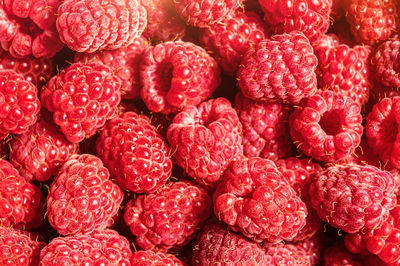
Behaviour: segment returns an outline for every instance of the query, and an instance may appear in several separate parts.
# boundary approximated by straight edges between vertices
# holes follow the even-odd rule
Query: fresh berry
[[[115,75],[109,67],[99,62],[86,63],[88,64],[76,63],[71,65],[57,75],[50,79],[49,83],[42,88],[41,93],[41,101],[44,107],[53,113],[54,122],[60,127],[67,140],[73,143],[79,142],[95,134],[97,130],[105,124],[106,120],[111,118],[114,115],[116,107],[120,101],[120,79]]]
[[[274,163],[269,160],[256,157],[248,158],[243,157],[230,164],[229,168],[225,171],[219,184],[213,196],[214,200],[214,211],[217,218],[227,223],[233,231],[240,231],[242,234],[255,241],[261,242],[261,241],[274,243],[283,240],[292,240],[300,230],[304,227],[306,222],[307,210],[305,205],[294,190],[279,171]]]
[[[275,35],[258,43],[257,45],[248,49],[244,55],[239,68],[237,76],[241,90],[246,97],[256,100],[263,100],[272,99],[277,97],[292,103],[297,103],[304,97],[312,96],[317,90],[317,81],[315,71],[318,64],[317,57],[313,54],[313,49],[308,40],[301,32],[295,31],[288,34]]]
[[[139,0],[124,0],[120,1],[114,0],[107,1],[85,0],[80,1],[70,0],[66,0],[59,6],[56,26],[62,42],[66,44],[70,49],[79,52],[86,52],[91,53],[96,51],[105,49],[110,50],[129,46],[140,36],[146,27],[147,23],[147,14],[146,10],[139,2]]]
[[[328,90],[322,91],[311,97],[304,98],[289,118],[290,132],[292,139],[299,149],[306,155],[318,160],[326,162],[335,162],[349,158],[360,143],[363,130],[362,123],[362,117],[360,111],[360,105],[355,102],[351,99],[339,94]]]
[[[232,161],[242,154],[242,127],[236,112],[232,107],[229,101],[224,98],[218,98],[207,101],[201,104],[197,107],[193,106],[189,106],[175,116],[172,123],[169,127],[167,133],[167,138],[170,144],[177,164],[187,172],[196,182],[209,188],[215,187],[221,175]]]
[[[118,183],[123,188],[138,193],[148,193],[153,192],[165,184],[171,175],[172,163],[169,147],[163,138],[145,115],[139,115],[133,112],[126,112],[122,116],[118,116],[109,121],[101,132],[97,142],[97,153],[109,170],[110,170],[111,176],[115,177]]]
[[[71,155],[69,160],[63,165],[51,186],[47,201],[47,214],[50,223],[61,235],[70,235],[80,233],[87,234],[104,229],[112,223],[112,219],[117,213],[123,198],[123,194],[120,188],[115,184],[109,180],[109,173],[100,159],[92,155],[87,154],[77,155]]]
[[[361,261],[357,257],[346,250],[343,244],[344,243],[339,242],[327,248],[324,252],[324,265],[327,266],[362,266],[362,265]]]
[[[196,185],[186,182],[171,182],[161,188],[153,193],[139,196],[135,199],[129,201],[125,208],[124,219],[131,231],[136,237],[136,242],[139,247],[145,250],[167,250],[172,248],[178,249],[186,245],[202,227],[205,221],[209,216],[212,202],[206,190]]]
[[[217,63],[204,49],[192,43],[179,41],[169,42],[161,43],[153,47],[148,47],[143,54],[140,68],[141,90],[141,96],[147,107],[150,111],[159,112],[166,114],[171,113],[176,113],[184,107],[190,105],[197,105],[211,96],[213,92],[220,83],[220,71]]]
[[[291,244],[285,244],[279,243],[281,244],[273,245],[274,246],[266,245],[264,248],[269,261],[267,265],[271,265],[278,266],[283,265],[304,266],[311,265],[310,261],[306,254],[306,251],[301,247]]]
[[[158,265],[163,266],[161,265],[172,266],[184,266],[185,264],[172,254],[168,254],[161,252],[155,252],[151,250],[141,250],[133,253],[130,261],[132,266],[133,265],[148,266],[154,265]]]
[[[372,66],[374,70],[376,80],[383,84],[383,85],[399,89],[400,87],[400,40],[398,36],[397,38],[383,42],[376,50],[372,60]]]
[[[317,265],[321,258],[321,251],[324,234],[321,230],[319,232],[310,238],[300,241],[291,243],[294,245],[298,247],[303,249],[305,252],[305,256],[310,263],[310,265]]]

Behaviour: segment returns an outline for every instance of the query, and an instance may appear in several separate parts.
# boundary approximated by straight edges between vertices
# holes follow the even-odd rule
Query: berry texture
[[[159,112],[166,114],[179,112],[186,105],[197,105],[211,96],[213,92],[220,83],[220,71],[217,63],[204,49],[192,43],[179,41],[161,43],[155,46],[149,47],[143,53],[140,69],[141,89],[141,96],[147,107],[150,111]]]
[[[275,35],[258,43],[257,45],[248,49],[244,55],[239,68],[237,76],[242,93],[247,97],[256,100],[265,100],[272,99],[277,97],[292,103],[297,103],[304,97],[312,96],[317,90],[317,81],[315,72],[318,62],[308,39],[301,32],[295,31],[288,34]]]
[[[202,227],[205,221],[209,216],[212,202],[206,190],[198,186],[185,181],[186,182],[173,182],[169,183],[153,193],[139,196],[135,199],[129,201],[125,208],[124,219],[131,231],[136,237],[136,242],[139,247],[145,250],[160,250],[164,251],[172,248],[177,249],[186,245],[195,235]]]
[[[305,250],[303,248],[296,246],[292,244],[276,244],[278,245],[270,246],[268,245],[264,247],[267,256],[269,261],[268,265],[273,265],[275,266],[284,265],[305,266],[310,264],[309,258],[307,258]]]
[[[197,107],[193,106],[189,106],[175,116],[172,123],[169,127],[167,133],[167,138],[170,144],[177,164],[187,172],[196,182],[209,188],[215,187],[220,177],[229,164],[239,156],[242,155],[242,127],[236,112],[231,106],[230,102],[224,98],[218,98],[207,101],[201,104]]]
[[[105,122],[114,115],[116,107],[120,101],[120,79],[114,74],[110,68],[99,62],[92,62],[87,64],[77,63],[73,64],[52,78],[47,85],[42,88],[40,96],[43,106],[53,113],[53,121],[58,125],[68,141],[75,143],[80,142],[86,138],[93,136],[100,127],[104,126]]]
[[[321,91],[316,95],[303,99],[300,104],[291,115],[289,119],[290,133],[293,140],[299,149],[306,155],[318,160],[325,162],[335,162],[349,158],[356,148],[360,143],[363,130],[362,123],[362,117],[360,111],[360,105],[345,96],[328,90]]]
[[[291,112],[291,108],[285,105],[280,100],[262,101],[255,101],[244,97],[242,93],[237,93],[234,106],[243,127],[243,149],[244,155],[251,157],[260,157],[276,161],[287,156],[291,153],[293,146],[289,131],[289,116]]]
[[[340,265],[353,266],[362,266],[362,264],[360,260],[354,255],[347,251],[344,246],[343,243],[339,242],[334,245],[327,248],[324,253],[324,265],[329,266],[336,266]]]
[[[44,181],[48,180],[50,177],[55,176],[65,161],[67,161],[71,155],[78,152],[78,145],[68,142],[62,133],[58,131],[57,127],[53,124],[47,122],[43,119],[39,118],[36,124],[30,127],[28,131],[22,135],[14,137],[11,142],[10,156],[10,161],[19,172],[26,180],[33,181],[33,180]]]
[[[133,112],[126,112],[122,116],[118,116],[109,121],[101,132],[100,136],[97,141],[97,153],[109,170],[111,174],[122,188],[138,193],[149,193],[154,191],[166,183],[171,174],[172,166],[172,161],[170,155],[170,149],[162,136],[158,133],[156,128],[150,123],[149,118],[144,115],[139,115]]]
[[[395,188],[395,184],[393,175],[387,171],[383,171],[373,166],[362,166],[354,165],[342,166],[338,165],[329,167],[325,170],[319,173],[315,179],[310,185],[309,190],[311,196],[311,204],[318,214],[321,219],[327,222],[335,228],[339,228],[348,233],[355,233],[361,230],[372,229],[376,228],[381,222],[389,217],[389,211],[395,207],[396,201],[396,197],[394,193]]]
[[[374,70],[376,80],[377,80],[383,85],[395,88],[400,88],[400,40],[397,36],[397,38],[383,42],[376,50],[372,60],[372,66]]]
[[[133,265],[144,265],[142,266],[151,265],[157,265],[180,266],[184,266],[183,262],[181,261],[173,255],[172,254],[168,254],[161,252],[156,252],[149,250],[143,251],[145,250],[141,250],[133,253],[130,261],[132,266]]]
[[[147,15],[146,10],[139,2],[139,0],[114,0],[108,1],[84,0],[78,2],[74,0],[66,0],[59,6],[56,26],[62,42],[66,44],[70,49],[79,52],[86,52],[90,53],[104,49],[111,50],[129,46],[140,36],[146,27],[147,23]]]
[[[214,211],[217,218],[227,223],[232,230],[236,232],[240,231],[245,236],[257,242],[278,242],[282,240],[292,240],[300,230],[304,227],[306,222],[307,210],[305,205],[277,168],[275,164],[269,160],[255,157],[253,158],[242,158],[230,164],[229,168],[225,171],[221,180],[213,196],[214,200]]]
[[[47,214],[51,226],[63,235],[70,235],[80,233],[87,234],[104,229],[112,223],[112,219],[117,213],[120,205],[123,199],[123,193],[120,188],[109,180],[109,173],[100,159],[92,155],[86,154],[80,155],[72,155],[68,161],[63,165],[51,186],[47,201]]]
[[[71,236],[54,238],[50,243],[41,250],[40,255],[40,261],[41,265],[55,266],[60,265],[130,265],[130,259],[132,255],[129,242],[126,238],[120,235],[115,230],[105,230],[100,232],[96,232],[90,235],[83,234]]]

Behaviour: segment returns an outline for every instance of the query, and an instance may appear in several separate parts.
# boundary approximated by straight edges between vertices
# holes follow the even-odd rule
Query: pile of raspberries
[[[267,266],[370,266],[400,266],[400,0],[32,0],[0,0],[0,265],[44,266],[48,265]]]

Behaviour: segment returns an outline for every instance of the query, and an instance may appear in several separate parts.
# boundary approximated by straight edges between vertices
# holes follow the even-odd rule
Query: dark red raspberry
[[[60,127],[67,140],[73,143],[79,142],[88,137],[93,136],[100,127],[104,126],[106,120],[111,118],[115,113],[115,107],[120,103],[120,80],[112,71],[109,67],[99,62],[92,62],[87,64],[77,63],[73,64],[52,78],[41,90],[41,101],[44,107],[53,113],[54,122]]]
[[[317,212],[320,218],[336,228],[339,228],[348,233],[355,233],[361,230],[374,229],[384,220],[388,218],[390,210],[394,208],[396,203],[395,188],[395,181],[393,175],[389,172],[381,170],[373,166],[364,166],[352,165],[344,166],[339,165],[329,167],[325,170],[319,173],[314,181],[310,184],[309,191],[311,198],[311,205]]]
[[[383,42],[376,50],[372,60],[372,66],[374,70],[376,80],[386,86],[393,87],[399,89],[400,87],[400,38],[399,37]]]
[[[173,182],[169,183],[153,193],[142,195],[128,202],[125,208],[124,219],[131,231],[136,237],[136,242],[139,247],[145,250],[159,250],[178,249],[186,245],[196,234],[202,227],[205,221],[209,216],[212,202],[206,190],[185,180],[184,182]]]
[[[133,265],[148,266],[152,265],[156,265],[179,266],[184,266],[185,264],[172,254],[168,254],[161,252],[155,252],[151,250],[139,250],[141,251],[134,252],[132,256],[130,261],[132,266]]]
[[[275,35],[258,43],[255,47],[249,48],[243,57],[237,76],[241,90],[245,96],[255,100],[259,100],[272,99],[277,97],[295,104],[303,98],[314,95],[317,90],[317,81],[315,72],[318,62],[308,39],[301,32],[295,31],[288,34]]]
[[[360,105],[345,96],[328,90],[320,92],[313,96],[305,98],[300,102],[300,105],[289,118],[290,132],[292,139],[300,150],[306,155],[318,160],[325,162],[335,162],[349,158],[356,148],[360,143],[363,130],[362,123],[362,117],[360,111]]]
[[[228,16],[222,23],[218,23],[202,30],[200,33],[200,41],[205,49],[211,49],[215,58],[225,72],[231,75],[235,74],[238,68],[244,53],[251,47],[255,46],[259,42],[268,36],[267,27],[255,12],[236,12],[228,15]]]
[[[172,165],[169,148],[162,136],[158,133],[156,128],[150,123],[149,118],[144,115],[139,115],[133,112],[126,112],[122,116],[118,116],[109,121],[101,132],[97,142],[97,153],[109,170],[112,176],[116,178],[118,183],[122,188],[139,193],[147,192],[148,193],[153,192],[165,184],[171,175]]]
[[[214,194],[214,211],[217,218],[227,223],[232,230],[239,231],[244,235],[255,241],[273,242],[274,243],[283,240],[292,240],[305,225],[306,221],[307,211],[305,204],[300,199],[273,162],[269,160],[256,157],[248,158],[244,157],[230,164],[229,168],[225,171],[219,184]]]
[[[130,265],[130,259],[132,255],[129,242],[126,238],[120,235],[115,230],[105,230],[100,232],[96,232],[90,235],[81,234],[72,236],[53,238],[50,243],[41,250],[40,255],[40,261],[41,265],[118,265],[125,266]]]
[[[147,23],[147,14],[146,10],[139,2],[139,0],[115,0],[107,1],[85,0],[80,1],[70,0],[64,0],[58,9],[58,14],[56,24],[61,40],[72,50],[79,52],[87,52],[89,53],[104,49],[111,50],[129,46],[140,36],[146,27]]]
[[[63,165],[51,186],[47,201],[47,214],[50,223],[61,235],[71,235],[80,233],[87,234],[104,229],[112,223],[112,219],[117,213],[123,198],[123,194],[120,188],[115,184],[109,180],[109,173],[100,159],[92,155],[86,154],[79,155],[75,154],[70,157],[68,161]]]
[[[196,105],[209,98],[220,83],[220,71],[217,63],[204,49],[192,43],[179,41],[169,42],[161,43],[153,47],[148,47],[142,56],[140,71],[141,85],[141,96],[147,107],[150,111],[159,112],[166,114],[171,113],[176,113],[184,107],[190,105]]]
[[[259,0],[260,3],[265,13],[264,20],[273,27],[274,27],[277,33],[288,33],[294,30],[302,31],[311,43],[317,40],[328,30],[329,24],[329,17],[333,0],[320,0],[316,1],[312,0],[289,0],[285,1],[277,0]]]
[[[342,242],[339,242],[327,248],[324,253],[324,265],[327,266],[362,266],[361,260],[356,256],[347,251],[344,246]]]
[[[169,127],[167,133],[167,138],[170,144],[177,164],[181,167],[198,183],[208,188],[215,187],[221,175],[232,161],[242,154],[242,127],[236,112],[231,106],[230,102],[224,98],[218,98],[207,101],[201,104],[197,107],[193,106],[189,106],[175,116],[172,123]]]

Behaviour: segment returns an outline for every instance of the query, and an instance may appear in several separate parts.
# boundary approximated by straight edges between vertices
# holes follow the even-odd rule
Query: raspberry
[[[156,252],[149,250],[145,250],[147,251],[139,250],[141,251],[134,252],[132,256],[130,261],[132,266],[133,265],[157,265],[180,266],[184,266],[183,262],[182,262],[172,254],[167,254],[160,252]]]
[[[104,229],[111,223],[113,218],[117,213],[120,205],[123,199],[123,194],[120,188],[109,180],[109,173],[100,159],[92,155],[86,154],[79,155],[75,154],[63,165],[51,186],[47,201],[47,214],[51,226],[57,230],[61,235],[70,235],[80,233],[87,234]]]
[[[100,232],[96,232],[90,235],[78,235],[54,238],[50,243],[41,250],[40,255],[40,259],[41,265],[130,265],[130,259],[132,255],[129,242],[126,238],[120,235],[115,230],[105,230]]]
[[[118,183],[122,188],[139,193],[147,192],[148,193],[153,192],[166,183],[171,175],[172,168],[172,164],[169,147],[163,138],[145,115],[139,115],[133,112],[127,112],[120,116],[116,117],[109,121],[101,132],[97,142],[97,153],[109,170],[112,176],[116,178]]]
[[[143,54],[140,69],[141,87],[141,96],[147,107],[150,111],[157,112],[161,112],[165,114],[176,113],[185,106],[190,105],[197,105],[211,96],[213,92],[220,83],[220,71],[216,62],[204,49],[189,42],[176,41],[161,43],[153,47],[148,47]]]
[[[305,252],[305,256],[310,263],[310,265],[317,265],[320,260],[321,246],[322,240],[320,239],[324,237],[324,235],[320,233],[316,234],[310,238],[298,242],[292,243],[292,244],[304,250]]]
[[[64,136],[54,125],[47,122],[43,119],[39,119],[36,124],[31,127],[27,132],[20,136],[12,138],[10,153],[10,161],[23,177],[27,180],[31,181],[35,180],[42,181],[46,181],[52,176],[56,175],[58,171],[64,163],[73,154],[78,153],[78,145],[69,143]]]
[[[100,62],[110,67],[113,72],[121,81],[121,97],[124,99],[129,99],[136,100],[140,98],[140,79],[139,74],[140,62],[142,54],[145,49],[149,44],[145,38],[141,36],[128,46],[126,47],[113,50],[104,50],[91,53],[75,53],[75,61],[85,64],[89,62]]]
[[[293,146],[289,131],[289,124],[288,122],[291,109],[280,101],[275,100],[269,101],[254,101],[243,96],[243,93],[238,93],[235,99],[235,103],[234,107],[238,114],[241,123],[243,127],[243,150],[245,155],[251,157],[260,157],[272,160],[277,160],[285,157],[291,153]]]
[[[335,228],[339,228],[348,233],[355,233],[361,230],[372,229],[376,227],[384,220],[388,218],[389,211],[394,208],[396,203],[395,190],[395,184],[393,175],[387,171],[383,171],[373,166],[362,166],[354,165],[342,166],[338,165],[329,167],[325,170],[319,173],[314,181],[310,184],[309,191],[311,198],[311,204],[318,214],[321,219],[327,222]]]
[[[217,218],[227,223],[232,230],[236,232],[239,231],[244,235],[255,241],[274,242],[278,242],[282,240],[292,240],[296,235],[304,226],[306,222],[307,211],[305,205],[286,181],[285,177],[281,174],[272,161],[256,157],[252,158],[244,158],[244,157],[230,164],[229,168],[225,171],[219,184],[213,196],[214,200],[214,211]]]
[[[214,57],[225,72],[231,75],[234,75],[239,67],[243,55],[249,48],[254,46],[268,36],[267,27],[255,12],[238,12],[230,14],[222,23],[216,24],[204,29],[200,33],[200,41],[205,48],[212,50]]]
[[[56,25],[58,31],[62,42],[66,44],[70,49],[79,52],[86,52],[90,53],[104,49],[111,50],[129,46],[140,36],[146,27],[147,23],[147,15],[146,10],[139,2],[139,0],[123,0],[119,1],[115,0],[107,1],[85,0],[80,1],[70,0],[64,0],[58,9],[58,15]]]
[[[37,227],[42,223],[44,212],[44,205],[42,201],[42,195],[38,187],[26,181],[10,163],[0,158],[0,226],[8,227],[9,226],[13,226],[17,228],[32,228]]]
[[[341,94],[352,99],[363,106],[368,100],[370,86],[368,79],[369,77],[367,61],[369,52],[368,49],[363,46],[356,46],[352,48],[345,44],[341,44],[338,37],[332,33],[328,35],[325,35],[318,41],[313,44],[314,49],[318,60],[317,77],[319,86],[325,89],[328,89]]]
[[[301,32],[295,31],[288,34],[275,35],[258,43],[255,47],[249,48],[243,57],[237,76],[241,90],[246,97],[256,100],[272,99],[277,97],[292,103],[297,103],[304,97],[312,96],[317,90],[317,81],[315,72],[318,62],[316,57],[313,53],[313,49],[308,40]]]
[[[115,107],[120,103],[120,79],[112,73],[110,68],[99,62],[92,62],[87,64],[77,63],[73,64],[52,78],[47,85],[42,88],[41,93],[41,101],[44,107],[53,113],[54,122],[58,125],[68,141],[76,143],[95,134],[97,130],[105,124],[106,120],[111,118],[115,112]]]
[[[400,39],[398,36],[397,38],[383,42],[376,50],[372,60],[372,66],[374,70],[375,74],[375,78],[381,83],[386,86],[397,88],[400,88]]]
[[[327,266],[336,266],[340,265],[353,266],[362,266],[362,264],[360,260],[355,256],[347,251],[344,246],[343,243],[339,242],[334,245],[327,248],[324,253],[324,265]]]
[[[186,245],[202,227],[205,221],[209,216],[212,202],[206,190],[188,182],[176,182],[169,183],[153,193],[139,196],[135,199],[128,202],[125,208],[124,219],[131,231],[136,237],[136,242],[139,247],[145,250],[167,250],[172,248],[178,249]]]
[[[207,1],[201,0],[173,0],[177,11],[187,23],[195,27],[207,28],[212,25],[220,22],[232,12],[238,9],[244,0],[211,0]]]
[[[278,245],[270,246],[268,245],[264,247],[266,254],[269,258],[270,262],[269,261],[268,265],[277,265],[275,266],[284,265],[305,266],[310,264],[309,257],[308,259],[304,249],[300,247],[290,244],[276,244]]]
[[[227,99],[223,98],[216,98],[203,103],[197,107],[193,106],[188,106],[174,117],[173,122],[169,127],[167,133],[167,138],[171,146],[177,164],[181,167],[198,183],[208,188],[215,187],[220,177],[229,164],[239,156],[242,155],[242,128],[237,114]]]
[[[294,30],[298,30],[304,33],[305,36],[312,42],[317,40],[328,30],[329,24],[329,16],[332,4],[332,0],[321,0],[317,1],[309,0],[290,0],[286,1],[274,0],[259,0],[260,3],[265,13],[264,20],[276,29],[277,33],[288,33]]]
[[[362,124],[362,117],[360,111],[360,105],[345,96],[326,90],[308,98],[304,98],[289,119],[290,133],[293,140],[301,151],[306,155],[318,160],[326,162],[336,162],[348,158],[360,143],[363,129]]]
[[[204,226],[202,231],[194,244],[193,249],[192,265],[195,266],[228,265],[269,265],[269,261],[264,251],[258,244],[251,241],[240,234],[229,231],[223,223],[211,220]]]

